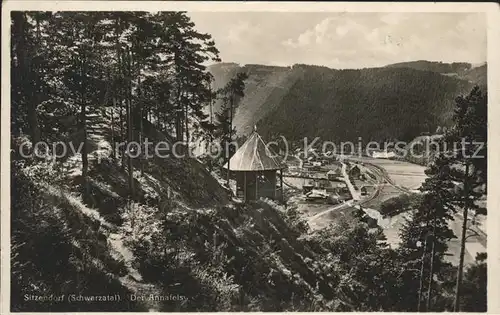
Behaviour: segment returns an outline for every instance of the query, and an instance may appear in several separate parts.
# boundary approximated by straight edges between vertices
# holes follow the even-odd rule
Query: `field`
[[[424,181],[426,177],[425,172],[425,167],[420,165],[414,164],[407,162],[394,160],[382,159],[378,159],[366,157],[353,157],[352,160],[356,160],[361,162],[368,163],[384,168],[387,172],[396,185],[401,186],[407,188],[411,190],[418,189]]]
[[[391,185],[387,184],[383,184],[379,186],[379,193],[377,197],[364,203],[362,207],[366,207],[375,209],[379,209],[380,205],[385,201],[389,199],[397,196],[401,194],[401,191]]]
[[[337,224],[342,221],[347,223],[351,225],[359,223],[359,220],[355,217],[355,213],[357,209],[351,206],[345,206],[330,206],[322,211],[335,208],[336,210],[326,212],[320,219],[314,220],[310,220],[309,223],[310,227],[314,230],[320,229],[328,226],[331,224]]]

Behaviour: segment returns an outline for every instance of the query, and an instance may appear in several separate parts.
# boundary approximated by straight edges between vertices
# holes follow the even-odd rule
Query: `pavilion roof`
[[[254,171],[277,170],[284,168],[277,158],[277,156],[266,144],[258,133],[254,131],[247,140],[236,152],[231,158],[229,165],[231,171]],[[227,162],[223,167],[227,169],[228,167]]]

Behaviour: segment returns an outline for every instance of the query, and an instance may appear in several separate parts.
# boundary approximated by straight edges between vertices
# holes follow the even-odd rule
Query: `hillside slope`
[[[450,119],[453,102],[457,95],[467,92],[472,86],[471,82],[429,71],[422,71],[409,68],[373,68],[357,70],[336,70],[318,66],[298,65],[291,67],[276,67],[249,65],[242,67],[232,66],[230,71],[221,72],[218,65],[212,65],[210,70],[218,73],[215,80],[230,80],[223,73],[229,76],[240,70],[249,73],[249,78],[246,82],[245,96],[237,108],[234,120],[237,130],[241,134],[248,134],[256,122],[259,126],[259,131],[265,138],[283,134],[289,141],[300,140],[304,137],[319,137],[325,140],[342,141],[357,141],[359,136],[368,141],[373,140],[382,141],[388,138],[410,140],[424,132],[435,130],[438,125],[447,125]]]
[[[111,156],[111,123],[108,119],[95,117],[92,122],[89,137],[89,195],[84,199],[81,172],[81,154],[70,155],[59,161],[24,160],[17,156],[13,156],[11,193],[12,213],[12,257],[11,310],[20,312],[41,311],[156,311],[168,309],[154,301],[131,300],[130,295],[162,295],[162,289],[156,284],[144,279],[137,267],[139,258],[132,251],[130,241],[133,236],[133,226],[143,218],[148,209],[159,209],[168,201],[177,212],[211,209],[229,204],[228,191],[196,160],[189,158],[152,158],[144,161],[144,173],[139,172],[139,160],[135,160],[134,184],[135,194],[131,202],[127,168],[122,166],[120,156],[115,161]],[[172,143],[171,139],[155,129],[145,120],[145,135],[152,141],[164,141]],[[67,301],[72,296],[111,296],[109,301],[74,302]],[[25,295],[66,296],[62,301],[46,301],[26,300]],[[17,137],[12,144],[13,152],[19,152],[19,145],[29,140]],[[72,139],[78,148],[79,135]]]
[[[145,160],[143,174],[136,159],[134,177],[135,197],[130,201],[127,169],[121,165],[119,155],[116,160],[110,157],[111,123],[106,117],[95,121],[90,136],[89,169],[90,197],[82,198],[81,157],[77,154],[60,161],[42,161],[14,159],[12,185],[12,310],[24,312],[42,311],[259,311],[354,310],[351,299],[358,299],[359,294],[342,275],[347,274],[354,263],[360,263],[369,257],[379,257],[383,248],[376,247],[376,239],[363,224],[356,226],[340,226],[330,234],[329,246],[335,248],[352,248],[340,244],[356,242],[359,252],[347,253],[342,249],[335,253],[323,245],[324,236],[301,239],[308,228],[295,211],[267,202],[245,205],[231,201],[226,190],[197,160],[190,158],[157,157]],[[24,294],[55,296],[108,296],[111,291],[119,300],[83,302],[48,301],[41,307],[37,301],[25,301]],[[144,135],[151,141],[173,141],[144,120]],[[177,299],[134,301],[129,298],[132,294],[139,296],[173,296]],[[363,277],[358,279],[371,288],[373,279]],[[13,139],[14,153],[18,145],[27,139]]]
[[[237,106],[233,123],[235,124],[238,135],[246,135],[252,132],[254,126],[280,104],[282,99],[289,93],[290,89],[301,77],[303,72],[299,69],[294,69],[287,67],[264,66],[258,65],[247,65],[241,66],[231,63],[227,64],[223,63],[221,64],[212,65],[209,69],[214,77],[215,81],[213,85],[215,89],[221,88],[233,77],[239,72],[246,72],[249,76],[245,83],[245,97],[241,100]],[[219,111],[222,105],[220,100],[215,103],[214,111]]]

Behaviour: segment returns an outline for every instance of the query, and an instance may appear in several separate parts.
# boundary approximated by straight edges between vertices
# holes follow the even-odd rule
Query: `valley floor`
[[[313,203],[306,201],[301,191],[303,185],[307,183],[307,179],[286,177],[285,182],[289,189],[293,187],[294,192],[288,203],[296,205],[308,220],[311,229],[315,230],[323,228],[341,219],[355,222],[354,213],[360,206],[368,216],[376,220],[378,225],[382,228],[389,244],[394,247],[398,245],[400,241],[399,232],[403,225],[410,217],[409,213],[404,213],[389,217],[383,217],[378,210],[384,201],[404,193],[418,192],[418,189],[426,179],[425,167],[420,165],[402,161],[364,157],[348,157],[349,161],[357,163],[376,176],[375,191],[358,201],[353,200],[337,205],[333,205],[322,203]],[[486,252],[487,239],[485,219],[479,217],[475,222],[471,222],[469,227],[471,235],[467,239],[466,246],[465,265],[473,264],[477,253]],[[460,214],[456,214],[454,220],[449,222],[450,227],[458,238],[449,241],[449,254],[446,259],[453,264],[458,264],[460,248],[460,238],[463,218]],[[295,168],[303,165],[302,161],[297,162],[298,157],[292,157],[289,164]]]

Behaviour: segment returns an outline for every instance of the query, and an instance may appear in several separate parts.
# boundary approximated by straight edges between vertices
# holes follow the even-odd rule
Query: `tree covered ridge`
[[[459,305],[462,310],[484,311],[486,304],[486,267],[483,254],[472,268],[457,276],[456,269],[443,261],[447,239],[454,236],[446,225],[446,219],[463,209],[480,214],[480,209],[464,196],[474,196],[476,202],[484,193],[486,165],[463,157],[456,159],[437,159],[429,169],[430,180],[424,185],[425,197],[401,206],[415,214],[402,233],[404,239],[402,248],[391,249],[384,242],[379,230],[360,221],[353,225],[341,221],[319,232],[308,233],[306,222],[294,208],[286,209],[268,200],[246,205],[234,202],[218,176],[196,158],[175,158],[133,159],[114,145],[115,141],[140,142],[145,138],[170,142],[189,140],[194,135],[223,143],[233,138],[231,115],[237,99],[257,96],[244,90],[247,75],[234,73],[222,89],[212,89],[210,74],[202,64],[209,59],[217,59],[217,50],[210,36],[196,31],[188,16],[182,12],[14,12],[12,18],[12,186],[12,256],[11,309],[18,311],[125,311],[129,310],[190,311],[404,311],[426,310],[439,311],[454,309],[454,283],[461,284],[462,292]],[[188,296],[188,302],[168,301],[154,305],[123,300],[110,304],[46,303],[42,305],[24,300],[24,294],[105,294],[112,291],[124,295],[132,293],[178,294]],[[454,105],[455,111],[447,142],[458,136],[485,140],[486,98],[478,88],[468,95],[458,98]],[[39,139],[47,142],[64,141],[82,145],[81,153],[56,159],[53,151],[47,153],[46,159],[21,156],[18,151],[21,144],[34,145]],[[330,68],[300,65],[282,72],[301,71],[281,93],[306,80],[335,78]],[[366,77],[374,81],[378,75],[347,70],[339,71],[352,86]],[[204,111],[218,97],[224,105],[215,123]],[[247,69],[271,74],[279,68],[250,65]],[[406,79],[388,70],[384,74],[396,80]],[[323,97],[327,87],[318,86],[314,93]],[[266,96],[281,99],[282,95],[268,90]],[[468,170],[452,167],[458,163],[469,165]],[[278,82],[288,81],[286,76],[277,76]],[[255,85],[267,85],[265,80],[256,80]],[[117,245],[117,237],[130,252]]]
[[[297,82],[275,112],[267,117],[261,122],[267,133],[280,133],[293,139],[300,135],[338,141],[355,141],[360,137],[365,141],[382,141],[389,139],[410,140],[438,124],[449,122],[449,113],[453,105],[453,98],[467,89],[468,84],[433,73],[427,73],[409,69],[391,69],[378,68],[361,70],[324,70],[320,72],[313,70],[306,71],[301,81]],[[312,106],[318,110],[309,110]]]
[[[238,71],[245,71],[249,77],[246,81],[246,93],[260,99],[258,103],[243,100],[236,112],[235,123],[240,132],[247,133],[258,121],[259,129],[266,138],[281,134],[293,141],[304,136],[313,137],[318,136],[324,140],[345,141],[357,141],[358,136],[367,141],[383,141],[388,138],[409,141],[425,132],[433,132],[439,126],[449,126],[452,122],[451,114],[455,97],[470,90],[474,84],[465,79],[443,75],[437,71],[421,70],[405,65],[394,67],[337,70],[319,66],[297,64],[290,67],[281,67],[257,65],[240,65],[228,63],[210,65],[209,70],[214,74],[215,86],[223,84]],[[282,81],[275,81],[278,73],[285,77]],[[470,69],[470,75],[474,76],[472,72],[479,68]],[[480,81],[484,81],[483,75],[479,75]]]
[[[400,68],[412,68],[417,70],[437,72],[438,73],[463,73],[469,70],[471,70],[472,66],[470,63],[462,62],[457,62],[449,63],[428,61],[426,60],[419,60],[417,61],[403,62],[391,64],[385,67]]]
[[[388,65],[385,67],[396,68],[410,68],[423,71],[430,71],[454,77],[465,80],[483,87],[487,87],[487,65],[486,63],[474,66],[470,63],[460,62],[447,63],[439,62],[434,62],[423,60],[418,61],[397,63]]]

